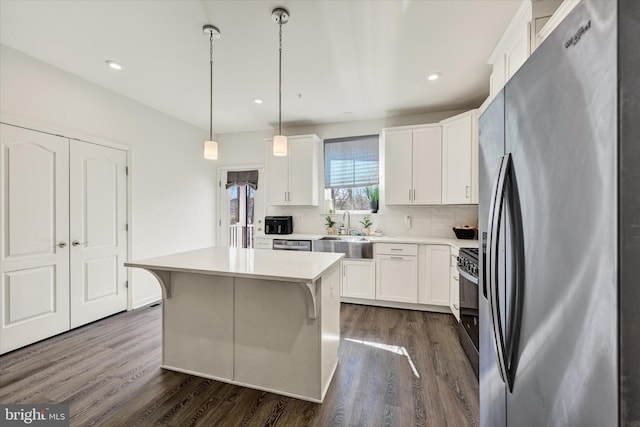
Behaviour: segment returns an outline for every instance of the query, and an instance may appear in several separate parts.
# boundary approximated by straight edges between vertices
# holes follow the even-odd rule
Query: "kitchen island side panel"
[[[308,319],[305,298],[302,287],[291,283],[241,278],[235,278],[235,367],[234,378],[236,382],[253,385],[272,390],[277,390],[314,399],[320,399],[320,324],[323,312],[315,319]]]
[[[322,400],[329,386],[338,362],[338,349],[340,342],[340,295],[341,283],[340,264],[336,263],[331,269],[327,270],[319,281],[319,291],[318,289],[320,303],[321,335],[321,371],[320,375],[321,395]]]
[[[229,380],[233,380],[233,277],[228,277],[176,272],[171,272],[172,288],[171,298],[163,299],[163,367]]]

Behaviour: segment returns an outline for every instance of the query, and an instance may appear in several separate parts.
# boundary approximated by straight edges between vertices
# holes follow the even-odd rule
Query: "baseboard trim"
[[[157,296],[153,296],[142,299],[134,302],[133,306],[132,304],[132,309],[137,309],[157,302],[161,302],[162,300],[162,296],[160,295],[155,295]]]
[[[230,384],[272,393],[315,403],[322,403],[323,399],[318,399],[286,392],[279,390],[241,382],[232,380],[231,379],[213,376],[184,369],[166,365],[161,365],[161,368],[164,369],[178,372],[214,380]]]
[[[414,304],[408,303],[377,300],[362,299],[358,298],[341,297],[340,300],[343,303],[349,303],[365,305],[404,309],[442,313],[447,314],[452,314],[450,307],[422,304]]]

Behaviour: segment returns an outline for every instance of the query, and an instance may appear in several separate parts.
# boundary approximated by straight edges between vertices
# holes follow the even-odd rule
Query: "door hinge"
[[[129,231],[128,228],[128,224],[125,224],[125,231]]]
[[[126,165],[125,170],[126,175],[129,175],[129,167],[127,166]]]

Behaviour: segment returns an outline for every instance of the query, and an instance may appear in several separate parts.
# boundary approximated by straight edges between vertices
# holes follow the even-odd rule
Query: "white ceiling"
[[[488,94],[490,67],[485,63],[520,3],[516,0],[434,0],[272,1],[268,0],[198,1],[152,1],[148,0],[110,1],[51,0],[33,1],[1,0],[0,5],[0,42],[149,106],[204,129],[209,128],[209,40],[202,32],[203,24],[213,24],[221,30],[222,38],[214,42],[214,132],[218,134],[271,128],[277,122],[278,80],[278,26],[270,19],[273,7],[287,7],[291,21],[283,26],[283,125],[322,123],[370,119],[478,106]],[[125,69],[117,73],[105,65],[107,58],[121,62]],[[442,78],[436,82],[427,82],[426,75],[432,72],[442,72]],[[254,97],[264,98],[263,105],[253,104]]]

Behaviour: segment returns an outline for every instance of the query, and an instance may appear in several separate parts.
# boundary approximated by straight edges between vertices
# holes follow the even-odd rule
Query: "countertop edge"
[[[259,280],[268,280],[301,283],[315,282],[324,274],[337,263],[339,263],[346,255],[335,253],[338,257],[325,268],[320,273],[313,277],[271,275],[256,273],[250,273],[238,271],[230,271],[171,266],[164,266],[156,264],[147,264],[143,262],[125,262],[124,267],[141,268],[147,270],[188,273],[216,276],[235,277]]]

